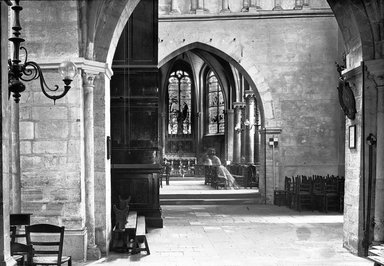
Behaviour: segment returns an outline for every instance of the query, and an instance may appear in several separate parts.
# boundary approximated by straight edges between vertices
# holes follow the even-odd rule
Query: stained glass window
[[[224,107],[224,100],[221,87],[216,77],[212,71],[210,71],[207,77],[207,81],[208,95],[207,99],[208,113],[208,134],[219,134],[224,133],[224,128],[225,124],[224,115],[225,110]]]
[[[170,73],[168,88],[168,134],[172,135],[176,135],[191,134],[191,79],[188,73],[181,70]]]

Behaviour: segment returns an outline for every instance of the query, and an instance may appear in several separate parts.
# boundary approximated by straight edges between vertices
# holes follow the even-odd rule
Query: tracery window
[[[224,114],[225,110],[224,107],[224,100],[221,86],[218,80],[213,71],[210,71],[207,76],[207,81],[208,95],[207,99],[208,113],[208,134],[220,134],[224,133],[225,122],[224,118]]]
[[[190,116],[191,108],[191,89],[192,85],[190,76],[187,72],[180,70],[171,73],[170,75],[168,87],[168,134],[173,135],[175,134],[180,135],[186,135],[191,134],[191,114]]]

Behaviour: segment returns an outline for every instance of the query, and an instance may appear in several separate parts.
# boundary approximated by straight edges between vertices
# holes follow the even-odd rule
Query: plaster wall
[[[260,95],[263,112],[264,127],[282,129],[272,163],[272,149],[267,149],[267,158],[268,178],[272,178],[272,168],[274,164],[277,175],[277,187],[283,188],[283,177],[300,174],[307,175],[345,174],[340,171],[343,159],[339,152],[344,150],[344,144],[339,137],[343,130],[340,126],[343,121],[337,98],[337,74],[334,63],[339,58],[338,39],[338,26],[332,14],[318,16],[315,12],[311,15],[301,16],[299,11],[296,17],[277,16],[273,18],[262,17],[242,17],[232,18],[211,17],[204,19],[194,20],[192,16],[177,19],[166,15],[159,18],[159,59],[160,65],[168,60],[170,54],[192,43],[199,42],[220,50],[239,63],[249,75],[256,86],[256,91]]]

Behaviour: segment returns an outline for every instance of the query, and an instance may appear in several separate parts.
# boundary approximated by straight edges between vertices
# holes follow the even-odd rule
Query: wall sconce
[[[40,66],[36,62],[28,61],[28,53],[26,47],[20,47],[20,44],[26,40],[20,37],[19,38],[21,29],[19,13],[23,9],[19,4],[20,0],[15,0],[15,4],[11,8],[15,13],[13,29],[13,37],[9,38],[9,41],[13,43],[13,49],[14,47],[13,59],[8,59],[8,81],[9,97],[12,92],[17,104],[20,100],[21,92],[25,91],[25,85],[20,80],[28,82],[40,78],[40,83],[41,89],[45,96],[55,101],[65,96],[70,89],[70,84],[77,73],[77,69],[74,63],[67,61],[61,63],[59,67],[59,72],[63,79],[65,85],[62,93],[58,95],[51,95],[46,91],[51,91],[53,92],[58,91],[59,87],[57,84],[53,89],[48,87],[43,76]],[[20,64],[19,54],[20,50],[24,50],[25,54],[25,60],[23,64]],[[7,5],[12,5],[11,1],[6,1]]]

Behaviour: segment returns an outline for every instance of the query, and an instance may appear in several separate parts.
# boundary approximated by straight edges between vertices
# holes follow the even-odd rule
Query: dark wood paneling
[[[159,174],[162,168],[158,165],[131,164],[129,165],[117,164],[119,165],[112,165],[112,184],[111,188],[112,192],[112,204],[118,206],[119,200],[119,196],[124,199],[131,197],[130,210],[134,210],[138,212],[139,215],[145,215],[148,222],[148,226],[155,227],[162,227],[162,223],[161,210],[159,200]],[[114,220],[113,215],[111,220]]]

